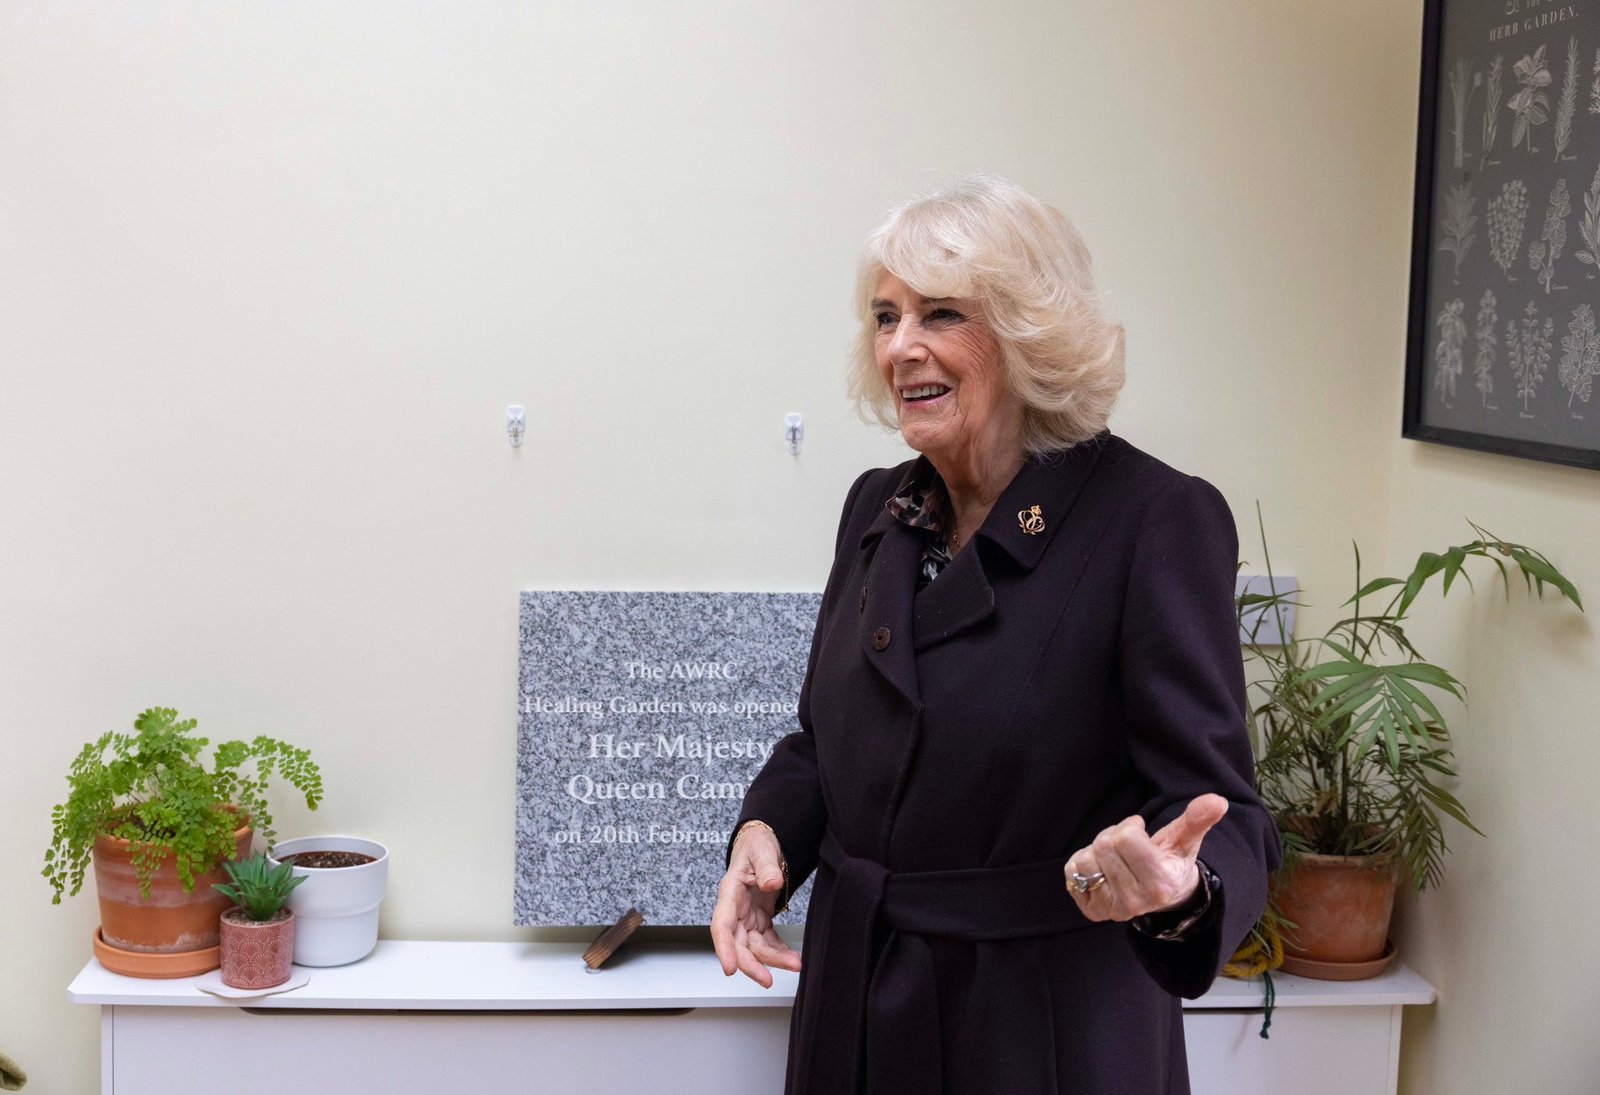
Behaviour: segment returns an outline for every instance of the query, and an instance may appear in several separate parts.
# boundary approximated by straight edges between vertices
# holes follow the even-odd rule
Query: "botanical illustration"
[[[1495,360],[1497,343],[1495,331],[1497,324],[1497,302],[1491,290],[1486,290],[1480,302],[1475,330],[1476,352],[1474,363],[1475,386],[1482,396],[1483,407],[1487,409],[1498,409],[1489,401],[1493,390],[1493,379],[1492,372]]]
[[[1492,256],[1509,280],[1516,280],[1511,271],[1521,247],[1528,208],[1525,184],[1519,178],[1503,184],[1501,194],[1489,201],[1486,212]]]
[[[1489,66],[1486,85],[1486,96],[1482,127],[1482,154],[1480,158],[1480,172],[1487,163],[1496,139],[1498,124],[1498,113],[1501,104],[1502,86],[1503,56],[1497,55]],[[1597,88],[1600,88],[1600,75],[1597,75]],[[1597,64],[1600,64],[1600,54],[1597,54]]]
[[[1579,223],[1579,231],[1588,247],[1574,252],[1579,262],[1600,269],[1600,168],[1598,168],[1588,192],[1584,194],[1585,212]],[[1586,276],[1592,278],[1596,275],[1592,272]]]
[[[1554,130],[1555,152],[1555,162],[1560,162],[1572,136],[1572,125],[1576,102],[1577,80],[1576,72],[1578,63],[1577,38],[1570,38],[1567,54],[1567,66],[1557,110]]]
[[[1574,399],[1586,403],[1590,400],[1595,373],[1600,372],[1600,336],[1596,330],[1595,314],[1590,304],[1584,303],[1577,308],[1568,326],[1569,333],[1562,338],[1563,353],[1560,361],[1558,374],[1561,384],[1569,390],[1568,407],[1576,417],[1582,417],[1573,408]]]
[[[1565,245],[1566,235],[1565,219],[1571,213],[1571,203],[1565,179],[1559,178],[1551,194],[1540,239],[1529,244],[1529,266],[1538,272],[1538,279],[1548,295],[1552,285],[1555,261]]]
[[[1512,138],[1513,149],[1524,143],[1530,153],[1536,151],[1533,146],[1533,129],[1546,121],[1549,103],[1547,95],[1540,89],[1549,85],[1552,79],[1546,60],[1546,47],[1541,45],[1534,53],[1519,60],[1513,67],[1513,73],[1522,87],[1507,103],[1507,108],[1516,114]]]
[[[1520,324],[1515,319],[1508,322],[1506,344],[1510,369],[1517,380],[1517,394],[1524,406],[1520,417],[1531,418],[1528,407],[1549,363],[1554,327],[1553,320],[1548,317],[1540,324],[1534,303],[1530,301]]]
[[[1556,10],[1555,0],[1490,0],[1471,12],[1450,14],[1430,56],[1438,65],[1425,93],[1433,153],[1418,196],[1433,209],[1425,246],[1427,310],[1417,315],[1409,377],[1423,394],[1425,409],[1406,412],[1471,435],[1503,437],[1541,451],[1551,445],[1577,445],[1600,451],[1590,407],[1600,375],[1600,161],[1600,39],[1582,30],[1563,1],[1560,14],[1529,22],[1494,18],[1487,49],[1459,44],[1482,40],[1479,21],[1487,7],[1498,17],[1514,7]],[[1491,259],[1505,282],[1484,270]],[[1519,169],[1521,155],[1535,157]]]
[[[1435,367],[1435,384],[1446,407],[1453,406],[1457,380],[1463,370],[1463,347],[1466,335],[1466,326],[1461,317],[1464,309],[1464,301],[1457,299],[1449,302],[1441,311],[1436,321],[1440,337],[1434,348]]]
[[[1463,184],[1451,187],[1444,204],[1445,211],[1442,226],[1443,239],[1438,249],[1453,253],[1455,281],[1459,282],[1460,265],[1475,239],[1475,229],[1478,217],[1472,212],[1475,201],[1470,192],[1470,184]]]
[[[1448,77],[1452,97],[1453,113],[1452,133],[1454,138],[1454,166],[1459,169],[1463,167],[1465,130],[1472,89],[1480,84],[1483,75],[1471,72],[1467,59],[1462,58],[1457,60]]]

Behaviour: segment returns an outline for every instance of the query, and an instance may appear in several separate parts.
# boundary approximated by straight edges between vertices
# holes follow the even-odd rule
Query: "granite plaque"
[[[612,923],[632,905],[653,925],[705,925],[710,921],[727,841],[746,788],[780,738],[798,729],[797,705],[821,594],[793,593],[529,591],[521,593],[516,844],[515,924],[531,926],[592,926]],[[809,885],[796,895],[780,922],[804,920]]]

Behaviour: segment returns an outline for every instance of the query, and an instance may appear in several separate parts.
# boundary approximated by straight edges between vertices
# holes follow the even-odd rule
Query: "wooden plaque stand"
[[[590,971],[598,971],[616,952],[644,922],[643,916],[634,908],[630,908],[616,923],[602,932],[583,953],[583,961]]]

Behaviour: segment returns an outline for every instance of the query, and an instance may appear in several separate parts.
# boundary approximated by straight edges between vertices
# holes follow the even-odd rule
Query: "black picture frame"
[[[1556,99],[1563,90],[1569,36],[1575,41],[1580,37],[1588,58],[1594,60],[1600,47],[1600,0],[1425,0],[1419,92],[1417,141],[1402,433],[1404,438],[1600,470],[1600,391],[1592,403],[1585,394],[1582,415],[1567,410],[1570,417],[1586,419],[1581,432],[1594,438],[1591,445],[1585,436],[1575,440],[1573,423],[1562,420],[1545,432],[1534,428],[1525,413],[1499,416],[1499,425],[1477,407],[1455,416],[1438,406],[1440,399],[1431,398],[1430,365],[1435,366],[1432,383],[1439,384],[1436,330],[1446,319],[1438,313],[1431,291],[1441,267],[1450,266],[1451,259],[1440,247],[1439,197],[1441,184],[1469,189],[1475,174],[1454,164],[1441,169],[1440,160],[1451,140],[1459,163],[1462,143],[1461,108],[1445,104],[1445,45],[1448,40],[1456,45],[1451,55],[1460,65],[1463,57],[1471,57],[1464,44],[1484,43],[1484,54],[1500,53],[1506,74],[1521,51],[1559,43],[1563,54],[1547,65],[1553,79],[1538,89],[1547,93],[1549,119],[1556,118]],[[1590,66],[1579,53],[1581,102],[1576,119],[1571,108],[1567,109],[1569,139],[1581,118],[1582,139],[1564,165],[1559,142],[1554,164],[1541,169],[1532,156],[1526,157],[1526,173],[1533,181],[1526,192],[1535,195],[1536,204],[1551,179],[1563,174],[1574,186],[1570,193],[1576,216],[1567,216],[1568,240],[1576,239],[1578,248],[1585,247],[1585,199],[1591,189],[1587,172],[1595,172],[1600,156],[1600,114],[1590,113],[1589,100],[1592,87],[1600,87],[1600,74],[1592,86]],[[1565,329],[1556,313],[1574,303],[1589,304],[1592,313],[1600,310],[1600,279],[1591,278],[1586,269],[1569,270],[1560,309],[1551,301],[1545,328],[1555,319],[1554,336],[1543,343],[1552,350],[1544,379],[1547,390],[1566,383],[1557,379]],[[1508,142],[1501,140],[1497,148],[1492,135],[1478,142],[1483,164],[1501,163],[1490,159],[1491,149],[1503,150]],[[1454,370],[1463,381],[1464,337],[1458,332]],[[1471,290],[1455,289],[1465,297],[1452,302],[1459,317],[1471,303]],[[1479,90],[1487,70],[1472,70],[1469,94]],[[1512,283],[1517,277],[1508,266],[1503,271],[1511,280],[1501,283],[1513,300]],[[1509,352],[1512,335],[1506,332],[1505,315],[1496,315]],[[1489,240],[1480,240],[1478,261],[1490,247]],[[1484,325],[1479,327],[1478,355],[1482,359]],[[1457,254],[1454,272],[1458,280],[1463,262]],[[1454,133],[1441,130],[1448,117],[1455,127]],[[1544,280],[1546,300],[1555,278]],[[1476,218],[1480,229],[1490,221],[1487,215]],[[1478,384],[1486,408],[1491,398]],[[1536,208],[1527,219],[1536,223],[1540,211]],[[1594,383],[1585,379],[1582,390],[1587,394]],[[1560,391],[1576,402],[1576,390]],[[1493,271],[1483,277],[1485,287],[1494,278]],[[1592,186],[1600,190],[1600,173],[1596,174]],[[1505,255],[1505,248],[1496,251],[1496,263]],[[1491,299],[1487,287],[1480,308]],[[1519,234],[1519,253],[1527,241]],[[1470,330],[1464,322],[1458,322],[1459,330]],[[1480,104],[1478,115],[1481,120],[1486,110]],[[1489,184],[1500,181],[1490,172]],[[1485,326],[1492,332],[1496,326],[1492,321]],[[1575,331],[1571,337],[1589,339]],[[1487,313],[1480,310],[1478,316],[1481,321]],[[1512,265],[1521,264],[1521,253]],[[1522,294],[1533,292],[1523,285]],[[1457,390],[1452,378],[1451,394]],[[1488,121],[1481,123],[1487,134]],[[1577,253],[1570,245],[1568,255]],[[1531,137],[1526,146],[1533,150]],[[1541,431],[1553,436],[1537,436]]]

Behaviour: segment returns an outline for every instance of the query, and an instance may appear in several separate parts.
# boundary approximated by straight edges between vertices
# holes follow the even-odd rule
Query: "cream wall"
[[[1600,670],[1594,622],[1547,594],[1543,606],[1519,585],[1508,601],[1491,566],[1472,598],[1431,599],[1417,610],[1411,634],[1423,651],[1457,673],[1469,689],[1467,714],[1453,720],[1462,777],[1459,795],[1488,839],[1459,834],[1442,888],[1401,909],[1398,942],[1409,961],[1439,988],[1434,1009],[1409,1009],[1402,1068],[1404,1090],[1415,1092],[1525,1092],[1590,1095],[1600,1087],[1600,1045],[1594,1034],[1596,983],[1600,959],[1587,927],[1600,902],[1600,875],[1590,868],[1600,814],[1594,783],[1600,764],[1594,685]],[[1500,536],[1537,546],[1577,584],[1591,613],[1600,600],[1600,480],[1595,473],[1409,443],[1393,451],[1390,505],[1390,552],[1395,557],[1473,540],[1468,516]]]
[[[1278,564],[1314,588],[1344,586],[1350,537],[1396,560],[1455,532],[1457,510],[1543,545],[1580,580],[1595,487],[1583,473],[1425,449],[1397,439],[1419,11],[1390,3],[844,3],[291,4],[46,5],[0,0],[0,728],[5,822],[0,831],[0,1045],[30,1067],[39,1093],[92,1091],[98,1039],[93,1012],[63,1000],[97,919],[90,894],[53,909],[37,871],[68,761],[83,742],[155,703],[175,705],[220,737],[268,731],[313,748],[329,794],[318,816],[281,808],[280,832],[358,830],[387,840],[396,857],[383,931],[397,938],[520,938],[511,923],[516,591],[524,587],[820,589],[842,494],[859,469],[905,458],[898,443],[856,422],[841,393],[850,277],[858,241],[891,201],[973,168],[1009,173],[1076,217],[1128,336],[1130,382],[1112,427],[1153,453],[1215,482],[1232,501],[1251,560],[1254,500],[1263,503]],[[1467,795],[1494,837],[1461,846],[1448,887],[1408,920],[1405,940],[1444,994],[1434,1017],[1408,1020],[1410,1090],[1499,1090],[1465,1068],[1478,1024],[1584,998],[1575,973],[1539,979],[1517,896],[1561,871],[1582,827],[1544,792],[1547,777],[1575,782],[1600,751],[1578,728],[1580,674],[1596,660],[1592,636],[1549,613],[1509,612],[1506,632],[1440,633],[1467,680],[1507,709],[1477,706],[1463,748]],[[1558,1023],[1537,1033],[1551,1069],[1576,1068],[1584,1046]],[[1521,690],[1548,705],[1535,734],[1507,724]],[[508,448],[500,417],[513,401],[528,405],[529,440]],[[1595,905],[1592,882],[1552,897],[1569,924]],[[808,420],[804,454],[784,451],[781,420],[796,409]],[[1501,664],[1513,649],[1546,648],[1539,680]],[[1452,502],[1412,509],[1424,489]]]

